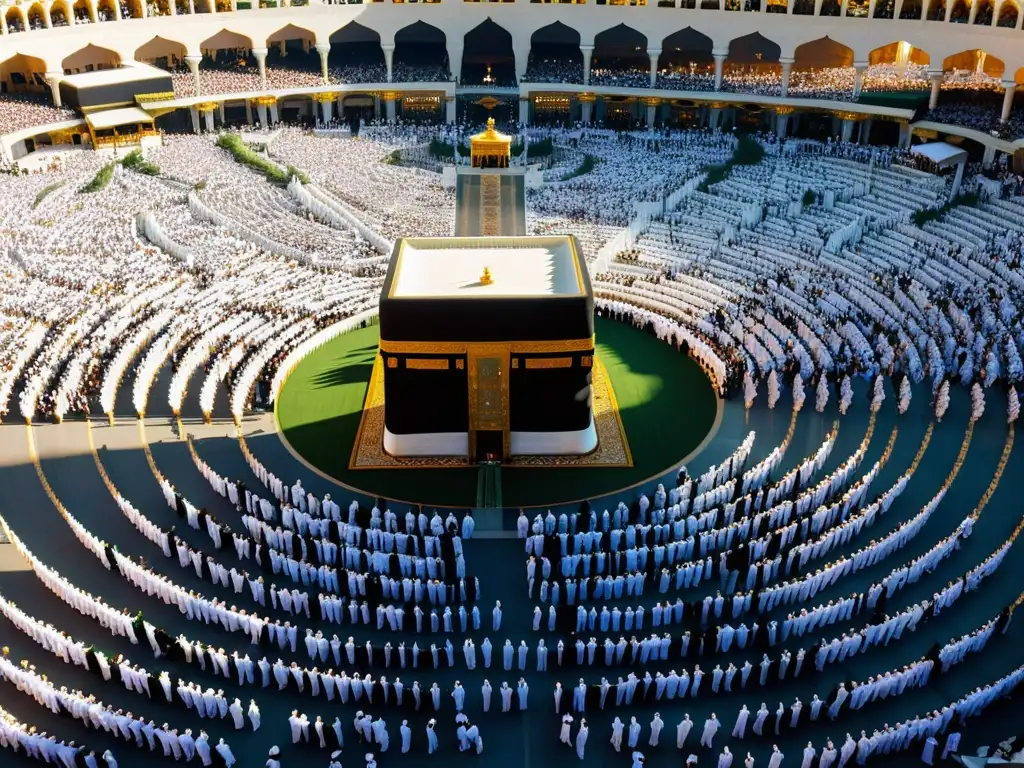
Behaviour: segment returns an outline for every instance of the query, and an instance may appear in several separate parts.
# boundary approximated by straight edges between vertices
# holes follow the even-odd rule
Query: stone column
[[[994,146],[986,146],[983,155],[983,167],[990,168],[995,161],[996,149]]]
[[[521,83],[526,74],[531,47],[528,41],[525,45],[513,46],[513,50],[515,62],[515,74],[517,83]]]
[[[198,109],[194,106],[189,108],[194,132],[198,135],[201,131],[200,124],[200,118]]]
[[[783,138],[788,135],[789,122],[789,118],[793,111],[792,107],[778,107],[776,110],[776,137]]]
[[[221,100],[218,104],[219,119],[222,125],[226,122],[225,113],[225,102]]]
[[[46,82],[49,86],[54,104],[58,107],[62,107],[62,102],[59,85],[62,80],[64,75],[63,71],[47,71],[44,76]]]
[[[724,64],[728,55],[728,50],[716,49],[713,52],[713,56],[715,63],[715,91],[717,92],[721,90]],[[762,4],[765,4],[763,0]]]
[[[648,51],[650,62],[650,66],[649,81],[650,87],[655,88],[658,70],[658,61],[661,53],[661,49],[652,49]]]
[[[709,111],[709,127],[713,130],[718,127],[719,120],[721,112],[721,108],[713,107]]]
[[[646,124],[649,129],[653,129],[655,124],[656,118],[657,107],[652,105],[648,105],[646,115]]]
[[[202,60],[202,56],[197,54],[187,54],[184,59],[194,79],[195,96],[202,96],[199,70],[200,63]]]
[[[278,109],[277,102],[270,105],[270,115],[271,125],[275,124],[279,122]]]
[[[457,119],[457,104],[455,96],[446,96],[446,122],[451,123],[455,123]]]
[[[204,110],[203,114],[205,125],[206,131],[211,132],[215,131],[214,109]]]
[[[860,133],[858,141],[862,144],[868,144],[870,140],[870,136],[873,122],[872,118],[868,117],[861,121],[860,126]]]
[[[853,89],[853,98],[855,101],[859,100],[863,86],[863,78],[868,66],[868,62],[855,62],[853,65],[855,71],[855,75]]]
[[[1008,121],[1012,110],[1016,87],[1016,82],[1013,80],[1004,80],[1000,83],[1004,88],[1004,96],[1001,114],[1000,121],[1004,123]]]
[[[788,96],[788,91],[792,67],[795,61],[794,57],[784,57],[779,60],[782,69],[781,90],[781,96],[784,98]]]
[[[580,47],[583,57],[583,81],[584,85],[589,85],[590,81],[591,62],[594,49],[594,45],[581,45]]]
[[[931,88],[929,100],[929,110],[933,110],[937,107],[943,76],[942,70],[929,70],[928,74],[931,84]],[[951,2],[949,7],[953,7]]]
[[[381,47],[383,51],[384,55],[387,73],[387,82],[393,82],[393,55],[397,44],[393,43],[382,43]]]
[[[528,93],[520,94],[518,112],[518,120],[521,125],[528,125],[530,116],[530,99]]]
[[[257,104],[257,113],[259,121],[261,127],[265,129],[269,127],[268,112],[266,104]]]
[[[908,149],[911,145],[913,132],[909,122],[900,122],[900,129],[899,144],[901,148]]]
[[[463,52],[464,48],[461,37],[457,42],[449,40],[447,44],[447,51],[449,59],[449,64],[452,74],[457,81],[461,81],[461,73]]]
[[[959,193],[961,187],[966,161],[962,161],[958,163],[950,196],[950,200],[955,199]]]
[[[394,122],[396,119],[396,100],[394,95],[389,94],[386,98],[386,117],[389,122]]]
[[[252,106],[250,101],[246,99],[245,103],[245,107],[246,121],[248,126],[251,126],[253,123]]]
[[[328,58],[331,48],[330,43],[316,43],[315,49],[319,55],[320,59],[322,81],[325,85],[329,83],[328,64]]]
[[[252,55],[256,58],[259,72],[261,90],[267,90],[266,65],[266,59],[268,52],[267,48],[263,48],[253,48],[251,51]]]
[[[581,103],[582,111],[581,118],[583,123],[589,125],[592,121],[592,113],[593,103],[588,101]]]
[[[329,124],[332,119],[332,115],[333,99],[326,99],[320,102],[322,109],[322,119],[325,124]]]

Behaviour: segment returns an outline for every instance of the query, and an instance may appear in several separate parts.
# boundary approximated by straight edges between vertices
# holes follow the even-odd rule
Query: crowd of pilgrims
[[[764,690],[892,642],[943,612],[995,571],[1010,545],[914,606],[888,611],[888,599],[929,572],[971,535],[974,517],[968,514],[950,536],[862,591],[814,606],[817,592],[902,548],[927,520],[943,492],[892,533],[826,565],[815,563],[886,512],[909,478],[906,474],[872,503],[866,493],[877,467],[861,471],[857,454],[827,477],[815,479],[835,440],[829,435],[818,451],[781,479],[772,477],[785,447],[749,468],[749,441],[722,465],[696,478],[682,470],[671,487],[607,511],[518,519],[526,550],[526,589],[537,600],[532,627],[576,636],[571,643],[495,638],[506,679],[497,686],[503,712],[529,707],[526,671],[552,668],[617,667],[678,658],[680,674],[629,674],[573,687],[563,706],[561,684],[552,691],[563,737],[583,757],[589,733],[586,712],[741,689]],[[77,215],[71,203],[101,164],[88,154],[69,164],[28,225],[21,214],[52,178],[1,179],[0,230],[5,236],[0,414],[6,410],[17,379],[23,417],[64,416],[102,398],[128,371],[126,348],[139,353],[138,375],[173,357],[174,374],[257,358],[264,401],[290,340],[263,353],[263,324],[298,325],[307,336],[372,306],[381,280],[352,266],[375,256],[365,239],[315,218],[283,190],[257,180],[203,137],[173,137],[150,155],[171,183],[123,171]],[[474,517],[342,507],[284,482],[248,453],[250,468],[266,489],[257,492],[193,459],[211,487],[238,511],[238,524],[226,526],[163,480],[164,498],[184,526],[210,539],[205,551],[150,520],[111,486],[120,511],[165,557],[215,588],[230,589],[243,608],[187,588],[71,524],[84,547],[138,588],[180,610],[185,621],[214,625],[251,641],[253,654],[209,646],[107,605],[50,569],[11,537],[41,580],[68,604],[158,655],[253,686],[365,702],[351,737],[380,753],[389,750],[388,724],[378,709],[442,711],[452,698],[458,715],[452,729],[461,750],[483,751],[480,728],[465,718],[465,688],[402,683],[399,671],[493,665],[491,641],[453,643],[451,636],[486,626],[501,631],[502,604],[481,617],[479,582],[465,571],[462,544],[473,537]],[[962,241],[941,222],[930,230],[899,229],[932,262],[953,265],[942,283],[895,260],[875,280],[892,297],[856,302],[861,283],[823,271],[815,287],[782,261],[754,284],[723,279],[702,262],[653,273],[629,272],[598,276],[599,284],[656,290],[699,279],[706,296],[735,291],[688,326],[624,300],[601,300],[600,310],[645,329],[697,358],[729,395],[754,386],[750,371],[795,391],[799,375],[813,386],[858,375],[877,382],[890,373],[896,386],[930,377],[934,387],[1019,382],[1021,321],[1006,287],[1023,254],[1024,210],[1008,201],[985,230],[961,222]],[[639,133],[537,129],[575,158],[589,153],[600,160],[591,173],[529,193],[533,231],[592,229],[594,250],[632,220],[632,205],[671,197],[703,169],[729,159],[738,139],[718,131]],[[383,236],[450,233],[454,200],[433,174],[378,162],[394,148],[423,142],[424,127],[379,124],[345,146],[289,127],[274,137],[269,154],[276,162],[309,170],[310,181]],[[802,144],[793,156],[775,137],[760,136],[769,164],[736,171],[738,181],[694,193],[684,206],[701,206],[706,195],[726,214],[734,204],[759,215],[749,230],[732,221],[719,244],[728,248],[757,237],[751,268],[774,253],[763,238],[779,233],[761,191],[792,174],[837,189],[829,169],[857,175],[897,167],[904,155],[840,142]],[[733,735],[798,727],[805,706],[811,719],[829,718],[934,680],[1008,628],[1007,609],[966,635],[935,646],[914,663],[819,691],[808,701],[737,712]],[[90,649],[1,599],[3,613],[45,649],[135,694],[164,699],[243,728],[243,705],[220,690]],[[53,711],[67,713],[137,746],[230,766],[235,760],[229,744],[107,706],[82,691],[62,689],[4,659],[0,675]],[[956,748],[955,727],[1017,683],[1019,670],[939,710],[878,731],[804,749],[803,765],[829,766],[915,746]],[[33,734],[5,714],[0,734],[31,753],[92,766],[98,759],[76,745]],[[295,711],[288,719],[292,740],[324,749],[342,748],[344,725]],[[328,627],[346,623],[367,631],[442,633],[445,642],[345,642]],[[824,258],[823,241],[850,222],[823,220],[791,241],[809,261]],[[151,211],[165,239],[191,251],[188,263],[143,238],[132,225],[141,209]],[[640,723],[612,725],[611,743],[643,764]],[[815,296],[833,331],[808,327],[792,309],[802,294]],[[436,720],[416,737],[404,720],[398,730],[402,751],[437,748]],[[661,595],[718,581],[714,594],[690,602]],[[799,647],[793,641],[854,620],[864,624]],[[742,664],[714,665],[704,659],[734,649],[753,652]],[[704,722],[699,744],[712,749],[720,721],[713,715]],[[763,327],[783,337],[786,322],[802,329],[776,350]],[[889,176],[885,183],[924,188],[924,176]],[[677,724],[677,749],[688,750],[689,715]],[[897,325],[886,302],[904,307],[914,326]],[[645,745],[656,748],[664,722],[655,714]],[[977,291],[970,275],[1000,275],[987,291]],[[292,249],[319,255],[306,265],[280,256]],[[593,603],[627,597],[638,603],[609,610]],[[281,659],[305,649],[311,668]],[[259,728],[259,707],[252,699],[244,714]],[[484,680],[479,699],[488,711],[493,688]],[[654,591],[659,601],[646,609],[638,600]],[[776,747],[768,763],[777,768],[784,758]],[[134,403],[145,413],[145,392]]]

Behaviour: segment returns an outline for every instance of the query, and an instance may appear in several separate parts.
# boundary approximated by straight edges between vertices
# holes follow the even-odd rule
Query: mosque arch
[[[962,70],[979,72],[989,76],[997,78],[1002,77],[1006,69],[1005,64],[1002,60],[979,49],[972,49],[959,52],[945,58],[942,63],[942,71]]]
[[[950,23],[960,23],[964,24],[968,23],[970,14],[970,7],[965,0],[953,0],[952,6],[949,18]]]
[[[903,20],[921,20],[923,9],[922,0],[904,0],[900,9],[899,18]]]
[[[12,32],[23,31],[27,29],[27,21],[25,17],[24,9],[16,5],[8,7],[5,14],[5,19],[7,23],[8,30]]]
[[[30,28],[35,29],[48,26],[47,22],[48,14],[42,3],[38,1],[29,6],[26,14]]]
[[[69,8],[70,4],[67,0],[56,0],[49,6],[49,13],[51,21],[51,26],[56,27],[69,26],[73,15]]]
[[[48,87],[43,79],[48,66],[42,59],[22,54],[15,54],[0,62],[0,81],[6,82],[8,93],[22,93],[29,92],[42,93],[48,91]]]
[[[662,40],[662,52],[659,57],[659,69],[676,69],[693,66],[702,67],[713,67],[713,57],[712,53],[714,45],[712,38],[689,26],[669,35]]]
[[[758,32],[754,32],[731,40],[729,44],[727,62],[731,63],[752,65],[777,64],[781,56],[781,46]]]
[[[625,71],[634,70],[648,70],[650,60],[647,50],[648,40],[646,36],[637,30],[625,24],[620,23],[595,35],[595,46],[592,58],[592,68],[609,69]]]
[[[118,4],[115,0],[100,0],[96,3],[97,15],[97,19],[104,21],[113,21],[117,20]],[[134,7],[130,7],[128,14],[121,18],[136,18]],[[133,4],[128,3],[129,7]]]
[[[922,66],[930,65],[930,54],[906,41],[895,41],[879,47],[869,52],[868,61],[869,65],[886,64],[912,64]]]
[[[996,26],[1004,28],[1015,28],[1019,17],[1020,9],[1016,0],[1002,0],[998,8]]]
[[[329,37],[330,48],[329,61],[332,67],[371,67],[386,68],[380,33],[355,21],[351,21],[333,32]]]
[[[835,68],[852,66],[854,59],[854,51],[849,47],[827,36],[826,36],[799,45],[795,50],[794,57],[794,66],[801,68]]]
[[[555,22],[535,30],[531,36],[529,59],[530,66],[536,66],[549,62],[580,67],[577,73],[582,78],[582,69],[583,55],[580,47],[581,35],[577,30],[559,21]]]
[[[182,64],[187,53],[187,49],[185,45],[177,41],[167,39],[156,36],[134,50],[134,57],[136,61],[145,62],[164,69],[174,69]]]
[[[116,52],[90,43],[64,58],[61,65],[66,73],[85,72],[106,69],[118,68],[121,64],[121,56]]]
[[[222,29],[200,43],[199,47],[203,51],[217,51],[227,49],[245,49],[249,50],[254,47],[254,43],[251,37],[226,29]]]
[[[448,61],[447,38],[443,29],[419,20],[395,32],[395,50],[393,56],[393,66],[414,67],[429,67],[447,71],[450,77],[451,65]]]
[[[75,0],[72,9],[73,15],[82,23],[83,21],[96,22],[96,15],[94,5],[88,0]]]
[[[995,11],[995,6],[993,0],[974,0],[975,6],[973,24],[987,26],[991,26]]]
[[[488,17],[487,19],[463,35],[463,59],[459,65],[462,79],[466,83],[479,84],[489,77],[497,85],[512,85],[515,81],[515,55],[511,33]],[[457,64],[452,62],[453,68]]]

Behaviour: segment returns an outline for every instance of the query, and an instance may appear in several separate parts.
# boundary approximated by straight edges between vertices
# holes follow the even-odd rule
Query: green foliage
[[[207,184],[207,180],[201,180],[194,185],[194,189],[197,191],[201,191],[206,188]]]
[[[726,179],[735,165],[755,165],[760,163],[764,156],[764,150],[760,143],[746,135],[740,135],[738,139],[738,145],[731,158],[723,164],[705,167],[704,171],[708,175],[699,187],[700,192],[707,192],[710,187]]]
[[[290,177],[295,177],[303,184],[309,184],[310,180],[307,174],[292,165],[288,165],[286,170]]]
[[[140,148],[131,152],[121,160],[121,164],[128,169],[145,175],[156,176],[160,174],[160,168],[155,164],[144,159]]]
[[[93,193],[101,190],[108,186],[113,176],[114,170],[116,163],[112,162],[103,166],[97,173],[91,181],[79,189],[79,193]]]
[[[429,151],[432,156],[439,159],[454,159],[455,149],[453,143],[442,141],[436,137],[430,141]],[[469,149],[464,145],[460,145],[460,153],[468,155]]]
[[[33,210],[38,207],[47,196],[64,185],[65,181],[58,181],[43,188],[37,195],[32,205]]]
[[[809,189],[805,191],[802,199],[804,207],[808,207],[814,205],[817,199],[816,193],[812,190]]]
[[[598,162],[598,158],[589,154],[585,154],[582,162],[579,167],[578,167],[561,179],[564,181],[569,180],[586,174],[592,171]]]
[[[541,158],[550,156],[554,150],[552,139],[549,137],[536,142],[529,144],[528,157]],[[512,150],[514,155],[519,156],[515,151],[515,144]]]
[[[915,225],[921,227],[928,222],[942,219],[946,213],[958,206],[977,207],[980,200],[978,193],[973,192],[959,195],[939,208],[935,209],[927,209],[914,212],[912,217]]]
[[[402,155],[400,149],[395,149],[383,158],[382,163],[390,165],[402,165]]]
[[[301,181],[308,182],[308,177],[290,165],[287,170],[282,170],[279,166],[255,152],[245,144],[239,136],[232,134],[222,134],[217,141],[217,146],[229,152],[236,161],[261,173],[272,183],[282,186],[287,185],[292,175],[296,176]]]

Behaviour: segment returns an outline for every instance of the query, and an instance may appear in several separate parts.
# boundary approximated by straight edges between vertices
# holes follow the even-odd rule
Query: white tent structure
[[[965,150],[945,142],[931,142],[933,143],[922,144],[912,147],[911,153],[923,157],[931,161],[939,168],[947,168],[955,164],[957,168],[950,199],[955,198],[959,192],[965,167],[968,159],[968,154]]]

